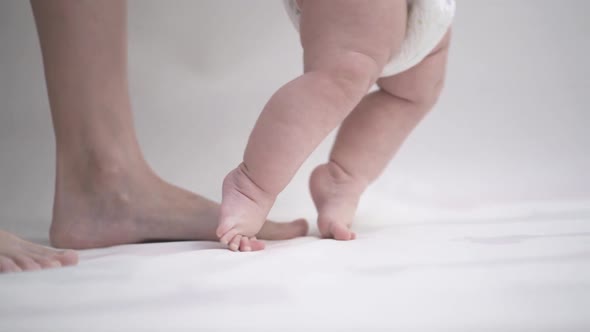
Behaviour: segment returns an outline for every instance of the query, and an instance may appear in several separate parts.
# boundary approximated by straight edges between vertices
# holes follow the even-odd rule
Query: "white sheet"
[[[473,211],[457,211],[444,215],[431,210],[430,216],[412,217],[408,214],[393,224],[379,226],[373,217],[361,217],[358,221],[359,240],[346,243],[309,237],[283,242],[270,243],[266,251],[254,253],[234,253],[221,249],[217,243],[187,242],[130,245],[97,250],[82,251],[80,266],[73,268],[0,276],[0,331],[237,331],[300,331],[304,329],[331,331],[359,330],[450,331],[546,331],[588,331],[590,325],[590,201],[570,204],[501,208]]]

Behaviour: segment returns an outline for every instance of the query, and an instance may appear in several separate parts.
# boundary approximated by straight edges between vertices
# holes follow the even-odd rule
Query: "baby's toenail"
[[[251,247],[247,246],[245,248],[244,246],[244,251],[247,252],[248,252],[252,250]]]

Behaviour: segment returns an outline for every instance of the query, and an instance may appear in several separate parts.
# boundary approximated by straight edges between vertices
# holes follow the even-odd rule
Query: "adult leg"
[[[218,216],[218,205],[201,197],[163,181],[154,173],[143,158],[136,136],[128,91],[126,21],[126,2],[118,0],[84,1],[80,0],[31,0],[40,40],[57,147],[56,156],[56,187],[50,238],[53,246],[65,248],[92,248],[151,240],[216,240],[215,229]],[[259,237],[274,239],[288,238],[303,235],[307,230],[305,220],[286,224],[268,223]],[[253,251],[263,245],[255,241]]]

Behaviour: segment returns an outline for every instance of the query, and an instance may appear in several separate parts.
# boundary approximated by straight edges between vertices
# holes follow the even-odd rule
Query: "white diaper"
[[[408,0],[408,16],[406,36],[400,51],[385,67],[381,77],[390,76],[400,73],[420,63],[438,44],[444,36],[450,27],[455,13],[455,0]],[[295,0],[284,0],[285,7],[295,27],[299,30],[299,25],[300,11]]]

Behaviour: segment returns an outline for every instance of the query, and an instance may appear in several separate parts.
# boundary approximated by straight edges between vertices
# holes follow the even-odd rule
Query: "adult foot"
[[[113,167],[103,169],[94,169],[83,172],[87,174],[73,178],[60,177],[58,172],[53,219],[50,231],[50,238],[53,245],[60,248],[82,249],[159,240],[218,240],[216,234],[219,218],[219,205],[202,197],[163,181],[146,167],[135,167],[128,169]],[[261,239],[272,240],[282,240],[307,235],[308,226],[306,220],[297,220],[289,223],[266,222],[257,236]],[[244,240],[243,251],[263,249],[264,244],[252,237],[250,242]],[[80,172],[64,172],[64,174],[80,174]]]
[[[337,240],[352,240],[356,238],[356,234],[350,230],[358,204],[360,196],[366,187],[366,183],[353,178],[334,162],[330,162],[319,166],[312,172],[310,179],[310,189],[312,197],[318,213],[318,226],[321,236],[327,238],[333,238]]]
[[[6,231],[0,230],[0,273],[28,271],[45,269],[73,265],[77,264],[78,258],[77,254],[71,250],[60,251],[49,248],[26,241]]]

